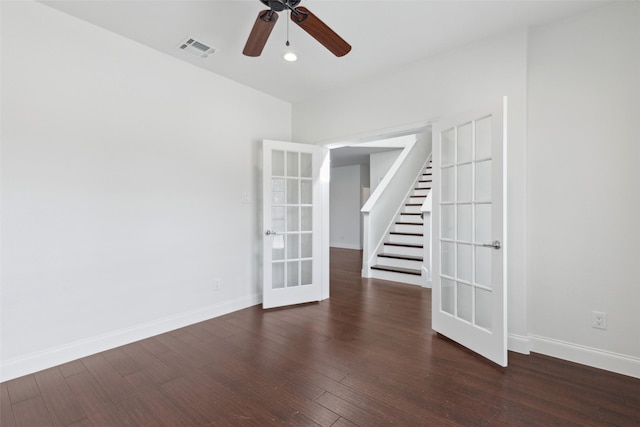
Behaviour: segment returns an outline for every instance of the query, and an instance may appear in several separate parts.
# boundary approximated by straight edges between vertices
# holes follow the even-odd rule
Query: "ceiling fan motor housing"
[[[264,4],[274,11],[278,12],[282,11],[286,9],[293,9],[299,4],[301,0],[259,0]]]

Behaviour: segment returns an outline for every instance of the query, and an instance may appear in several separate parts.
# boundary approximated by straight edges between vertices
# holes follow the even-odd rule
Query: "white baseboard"
[[[423,286],[424,282],[423,277],[421,276],[406,274],[399,273],[381,270],[370,269],[370,277],[382,280],[391,281],[412,285]]]
[[[528,337],[520,335],[514,334],[509,333],[507,338],[508,342],[507,346],[508,350],[523,354],[530,354],[530,342]]]
[[[355,245],[347,243],[330,243],[330,247],[335,248],[347,249],[358,250],[362,250],[362,247],[359,245]]]
[[[262,302],[262,294],[254,294],[249,296],[213,305],[187,312],[104,334],[41,351],[0,362],[0,381],[6,381],[94,354],[177,329],[183,327],[256,305]]]
[[[426,288],[432,288],[432,279],[429,270],[423,265],[421,269],[422,270],[422,274],[423,282],[422,286]]]
[[[640,379],[640,358],[611,352],[579,345],[549,338],[534,335],[530,335],[531,351],[589,366],[610,371]]]

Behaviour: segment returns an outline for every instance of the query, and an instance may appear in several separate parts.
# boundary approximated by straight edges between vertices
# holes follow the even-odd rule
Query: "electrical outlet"
[[[221,280],[219,278],[215,278],[217,279],[214,279],[214,290],[217,291],[221,290]]]
[[[606,313],[604,312],[592,311],[592,327],[594,328],[606,330],[607,328]]]

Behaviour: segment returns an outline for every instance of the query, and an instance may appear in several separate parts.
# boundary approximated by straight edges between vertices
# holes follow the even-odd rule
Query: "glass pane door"
[[[434,161],[433,224],[433,268],[432,323],[433,329],[503,366],[507,365],[506,334],[506,280],[503,243],[505,238],[503,219],[504,196],[503,180],[504,172],[504,131],[503,106],[496,107],[439,122],[433,127],[434,143],[433,157]]]
[[[263,268],[263,307],[268,308],[319,300],[321,295],[320,270],[320,193],[319,189],[320,147],[311,145],[276,141],[264,141],[263,181],[263,217],[264,223]]]
[[[490,330],[492,321],[491,312],[492,297],[491,262],[493,248],[484,246],[492,241],[491,220],[492,216],[491,181],[492,160],[491,153],[491,115],[452,127],[443,131],[441,140],[440,183],[440,238],[441,254],[440,275],[442,286],[441,310],[474,326]]]
[[[302,286],[308,286],[312,285],[313,269],[312,259],[313,255],[312,238],[313,208],[312,154],[294,151],[274,150],[272,154],[271,189],[272,233],[271,244],[272,256],[272,278],[271,287],[275,289]]]

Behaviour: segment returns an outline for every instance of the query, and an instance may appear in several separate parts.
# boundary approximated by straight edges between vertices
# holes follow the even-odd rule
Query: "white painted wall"
[[[399,149],[390,151],[370,154],[370,184],[371,192],[372,194],[387,173],[394,162],[395,162],[402,151],[403,150]]]
[[[637,307],[640,296],[637,266],[640,255],[640,223],[636,220],[640,209],[640,143],[637,130],[640,119],[640,2],[616,2],[573,18],[535,28],[521,30],[454,51],[399,72],[305,104],[294,105],[294,136],[297,140],[324,141],[388,129],[445,116],[509,96],[508,163],[508,236],[509,347],[518,351],[536,351],[640,377],[640,316]],[[590,327],[592,309],[608,313],[608,328],[605,332]]]
[[[352,249],[362,249],[361,228],[361,190],[362,186],[361,165],[348,166],[331,168],[330,195],[330,246],[334,247]]]
[[[150,335],[260,302],[258,268],[260,223],[257,210],[260,141],[264,138],[291,140],[290,105],[66,15],[35,2],[2,2],[2,128],[1,355],[3,380]],[[241,192],[250,194],[251,204],[241,204]],[[222,290],[213,291],[214,278],[221,279]]]
[[[628,2],[610,6],[555,24],[532,29],[529,41],[529,101],[527,182],[528,208],[527,261],[528,265],[530,330],[536,337],[533,349],[585,362],[568,349],[562,350],[564,343],[635,357],[635,375],[640,377],[640,309],[640,281],[638,273],[640,258],[640,135],[638,131],[640,120],[640,2]],[[607,312],[608,329],[604,331],[591,328],[591,310]]]
[[[520,30],[476,43],[408,67],[397,73],[330,94],[310,102],[294,105],[293,112],[294,140],[306,142],[338,141],[360,135],[385,134],[389,131],[435,120],[439,117],[458,114],[464,111],[501,102],[503,94],[509,96],[508,199],[508,209],[510,258],[508,260],[510,349],[528,352],[527,333],[525,258],[525,168],[527,30]]]

